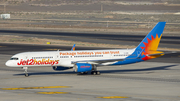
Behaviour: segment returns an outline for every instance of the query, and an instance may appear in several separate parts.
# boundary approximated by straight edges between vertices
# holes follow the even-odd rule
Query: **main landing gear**
[[[100,75],[100,73],[101,72],[97,71],[97,66],[96,65],[92,65],[92,69],[91,74],[94,75]],[[86,72],[81,72],[77,75],[83,75],[88,74],[87,70]]]
[[[98,71],[92,71],[91,74],[94,75],[100,75],[100,72]]]
[[[29,75],[27,71],[28,67],[23,67],[25,75],[25,77],[28,77]]]
[[[91,73],[92,75],[100,75],[100,72],[99,71],[97,71],[97,66],[95,64],[94,65],[92,65],[92,70],[91,70]],[[88,74],[88,71],[85,71],[85,72],[79,72],[78,75],[85,75]],[[75,70],[75,71],[77,71]],[[76,69],[76,68],[75,69]]]
[[[94,75],[100,75],[100,72],[98,71],[91,71],[91,74]],[[82,72],[78,73],[78,75],[84,75],[89,73],[87,72]]]
[[[97,66],[96,65],[92,65],[93,67],[91,73],[93,75],[100,75],[100,73],[101,72],[97,71]]]

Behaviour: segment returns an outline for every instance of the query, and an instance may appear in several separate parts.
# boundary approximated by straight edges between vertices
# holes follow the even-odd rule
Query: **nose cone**
[[[12,65],[11,61],[8,60],[5,64],[6,66],[11,67],[12,67]]]

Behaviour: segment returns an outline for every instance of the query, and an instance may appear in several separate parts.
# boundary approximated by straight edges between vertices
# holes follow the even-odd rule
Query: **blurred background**
[[[157,22],[162,21],[166,21],[167,23],[165,30],[170,33],[178,33],[180,25],[180,0],[0,0],[0,12],[1,16],[0,23],[0,29],[24,29],[39,30],[43,30],[49,28],[48,30],[52,30],[52,31],[61,29],[67,31],[83,31],[104,32],[108,32],[131,31],[149,31]],[[6,14],[7,17],[4,17],[3,14]]]

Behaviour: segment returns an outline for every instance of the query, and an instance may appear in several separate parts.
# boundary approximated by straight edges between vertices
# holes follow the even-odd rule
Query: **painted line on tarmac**
[[[43,87],[29,87],[15,88],[0,88],[3,90],[17,90],[30,89],[40,89],[53,88],[70,88],[70,86],[45,86]]]
[[[70,94],[67,92],[36,92],[39,94]]]
[[[130,97],[120,96],[107,96],[103,97],[96,97],[99,98],[109,99],[122,98],[128,98]]]
[[[42,49],[45,50],[63,50],[61,49]]]

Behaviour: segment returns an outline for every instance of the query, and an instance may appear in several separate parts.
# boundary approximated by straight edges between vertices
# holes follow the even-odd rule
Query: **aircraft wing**
[[[104,59],[102,60],[89,60],[75,61],[70,62],[73,64],[80,63],[84,63],[84,62],[92,64],[99,64],[111,62],[122,61],[125,59]]]

